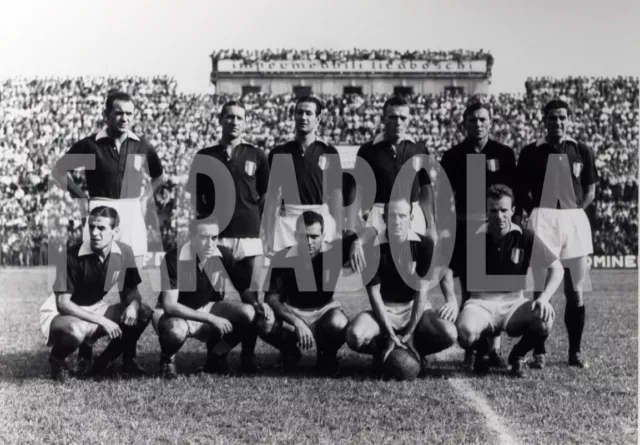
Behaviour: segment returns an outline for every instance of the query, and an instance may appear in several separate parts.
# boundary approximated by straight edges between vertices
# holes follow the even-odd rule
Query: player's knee
[[[270,320],[263,316],[258,316],[258,314],[255,318],[256,327],[259,335],[264,336],[270,334],[273,330],[276,322],[274,318]]]
[[[256,316],[256,312],[253,306],[246,304],[242,304],[242,305],[239,311],[239,319],[238,321],[242,324],[247,325],[253,323]]]
[[[459,323],[457,326],[457,341],[464,349],[469,347],[478,340],[480,336],[479,333],[468,324],[464,323]]]
[[[369,343],[369,339],[367,338],[366,331],[362,326],[357,323],[351,323],[347,325],[345,335],[346,342],[349,347],[354,350],[359,350],[365,346]]]
[[[151,321],[153,314],[153,309],[149,306],[145,304],[141,304],[138,313],[138,324],[145,326]]]
[[[188,327],[184,320],[177,318],[169,318],[160,323],[159,329],[159,334],[162,339],[177,342],[183,341],[187,337],[188,333]]]
[[[554,322],[550,320],[546,322],[539,318],[534,318],[530,325],[530,329],[535,335],[542,336],[548,336],[550,333]]]
[[[458,331],[454,323],[447,321],[443,321],[439,327],[439,333],[440,341],[443,345],[447,343],[449,347],[454,344],[458,338]]]
[[[343,333],[347,326],[349,322],[348,318],[343,312],[338,309],[333,309],[328,315],[326,322],[323,327],[324,328],[329,331]]]
[[[50,333],[50,337],[53,343],[63,344],[70,344],[77,343],[78,345],[84,341],[85,334],[79,324],[72,323],[68,323],[63,325],[58,326],[56,325],[52,325]]]

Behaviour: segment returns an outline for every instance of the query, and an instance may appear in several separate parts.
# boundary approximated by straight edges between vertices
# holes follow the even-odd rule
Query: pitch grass
[[[560,295],[553,299],[559,318],[548,344],[550,365],[543,371],[529,371],[529,380],[514,380],[501,372],[479,379],[458,371],[461,353],[454,349],[431,360],[436,371],[426,378],[407,383],[374,381],[369,374],[370,359],[342,349],[343,377],[333,380],[313,376],[313,356],[306,356],[297,374],[283,375],[278,372],[276,351],[260,342],[256,351],[264,372],[255,377],[186,376],[168,383],[156,377],[137,380],[112,379],[100,382],[73,381],[63,387],[48,380],[47,350],[37,324],[38,308],[48,294],[46,269],[3,269],[0,276],[0,444],[75,444],[93,443],[116,444],[197,444],[258,443],[323,444],[420,443],[449,444],[496,443],[496,436],[487,427],[484,417],[464,401],[447,382],[447,378],[464,378],[487,401],[519,444],[539,443],[612,444],[637,443],[637,344],[638,284],[636,271],[592,271],[593,291],[587,295],[588,314],[584,348],[593,368],[580,372],[566,366],[566,335],[562,321],[564,302]],[[139,344],[139,361],[152,372],[158,372],[158,344],[152,329],[146,330]],[[178,372],[193,371],[204,359],[203,347],[196,341],[189,341],[178,357]],[[352,316],[367,303],[361,292],[343,292],[340,297]],[[144,292],[148,303],[155,304],[156,293],[147,287]],[[503,350],[507,353],[513,342],[503,338]],[[439,305],[440,294],[434,291],[429,299]],[[232,365],[238,358],[235,351],[231,356]]]

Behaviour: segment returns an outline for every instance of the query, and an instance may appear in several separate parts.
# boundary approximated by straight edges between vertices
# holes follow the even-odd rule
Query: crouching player
[[[88,223],[90,239],[69,248],[65,259],[58,264],[53,295],[47,299],[40,309],[40,326],[52,349],[49,357],[52,379],[63,382],[71,376],[66,359],[82,344],[91,345],[99,338],[106,335],[111,341],[94,363],[91,348],[83,348],[79,351],[77,377],[103,376],[112,362],[123,354],[123,373],[132,377],[147,374],[135,361],[136,344],[139,338],[151,319],[152,309],[142,303],[138,287],[141,281],[132,249],[127,245],[114,240],[120,229],[118,212],[110,207],[99,206],[91,210]],[[120,291],[121,303],[109,305],[102,299],[116,283]]]
[[[301,358],[303,350],[311,349],[315,344],[317,353],[317,371],[322,375],[332,376],[337,374],[338,368],[337,352],[345,341],[345,329],[349,321],[340,304],[333,298],[335,289],[343,264],[350,258],[352,269],[361,272],[366,265],[363,256],[352,253],[352,248],[356,241],[363,243],[371,242],[378,232],[373,228],[365,228],[359,234],[360,240],[356,234],[328,243],[324,242],[325,229],[323,216],[313,211],[304,211],[296,223],[297,244],[277,253],[270,264],[272,268],[269,288],[264,299],[271,307],[275,316],[275,320],[266,320],[261,317],[258,326],[261,338],[281,350],[284,370],[291,370]],[[298,264],[302,265],[314,280],[312,290],[307,290],[298,282],[294,267]],[[305,248],[309,252],[309,257],[301,255]],[[310,257],[311,263],[304,260]]]
[[[230,279],[232,285],[239,293],[242,301],[252,301],[248,296],[251,276],[242,273],[228,248],[218,245],[219,229],[218,223],[210,219],[192,221],[189,228],[190,240],[180,248],[174,248],[165,255],[161,268],[162,290],[153,317],[153,325],[158,335],[161,348],[161,375],[169,379],[176,378],[175,355],[188,338],[192,337],[206,343],[207,357],[203,371],[209,373],[226,373],[230,371],[226,360],[228,352],[254,330],[255,307],[240,301],[224,301],[226,280]],[[274,316],[269,308],[264,305],[265,318],[270,319]]]
[[[396,347],[409,349],[419,358],[441,351],[453,345],[456,340],[455,314],[458,310],[456,301],[449,301],[439,311],[432,308],[427,298],[427,294],[429,282],[426,276],[432,260],[434,244],[432,240],[411,230],[412,206],[406,198],[392,198],[385,207],[383,215],[387,230],[375,241],[379,243],[380,255],[377,272],[366,288],[371,306],[371,310],[363,312],[356,316],[347,327],[346,340],[349,347],[355,351],[374,355],[374,363],[376,371],[380,372],[380,366],[388,354]],[[399,259],[392,256],[392,245],[398,247]]]
[[[495,291],[474,291],[471,283],[470,288],[470,296],[457,320],[458,340],[461,346],[476,349],[476,360],[474,368],[477,373],[486,373],[489,365],[482,358],[487,351],[487,339],[502,331],[513,337],[523,336],[521,340],[514,347],[508,360],[512,367],[511,372],[514,377],[524,377],[524,357],[535,345],[539,339],[547,336],[551,330],[555,314],[549,300],[563,279],[563,269],[561,263],[532,231],[523,229],[511,222],[514,210],[514,198],[512,190],[506,186],[498,184],[490,187],[487,192],[487,201],[488,223],[477,231],[476,237],[486,236],[486,275],[504,275],[519,276],[518,289],[514,290],[511,284],[506,286],[509,290],[500,290],[499,279]],[[539,298],[533,301],[524,298],[523,293],[526,283],[526,275],[530,264],[533,269],[549,270],[549,277]],[[463,272],[468,280],[468,272],[465,266]]]

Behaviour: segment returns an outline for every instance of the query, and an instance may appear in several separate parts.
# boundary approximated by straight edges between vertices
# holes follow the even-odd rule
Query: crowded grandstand
[[[166,250],[176,245],[177,227],[188,218],[185,208],[177,203],[190,164],[197,150],[213,144],[221,134],[217,115],[222,104],[235,97],[222,94],[180,94],[175,80],[168,77],[86,78],[11,78],[0,83],[0,197],[4,207],[0,217],[0,265],[46,265],[49,243],[61,249],[63,241],[74,242],[81,238],[82,214],[78,205],[59,188],[50,186],[50,168],[75,142],[102,127],[104,99],[109,91],[116,89],[128,92],[135,98],[137,110],[135,132],[143,135],[156,147],[169,181],[155,193],[158,230],[150,230],[150,250]],[[492,137],[518,151],[544,134],[542,107],[550,99],[560,97],[567,101],[574,111],[571,135],[594,149],[600,179],[594,205],[587,210],[592,224],[595,255],[636,255],[638,227],[638,80],[630,77],[604,78],[571,77],[562,79],[539,78],[526,80],[522,94],[485,95],[482,99],[490,104],[493,114]],[[326,107],[317,135],[334,145],[359,145],[373,138],[381,129],[381,109],[388,95],[319,95]],[[464,139],[462,114],[471,97],[448,92],[440,95],[417,94],[410,97],[413,117],[411,136],[420,141],[439,159],[444,151]],[[252,93],[242,97],[247,113],[246,139],[268,152],[276,145],[294,137],[293,96]],[[290,60],[395,59],[431,59],[484,58],[490,71],[493,58],[486,52],[400,52],[387,50],[315,51],[269,51],[219,50],[212,58],[259,60],[285,59]],[[65,228],[69,233],[62,233],[52,225]],[[85,176],[77,174],[78,182]]]

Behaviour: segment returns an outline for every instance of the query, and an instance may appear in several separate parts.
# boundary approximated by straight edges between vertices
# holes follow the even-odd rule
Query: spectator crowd
[[[50,168],[74,142],[101,128],[104,101],[108,91],[117,89],[129,92],[135,98],[137,111],[134,132],[145,136],[158,150],[168,178],[167,185],[156,192],[157,221],[151,221],[150,250],[168,249],[176,243],[177,228],[185,226],[188,215],[183,187],[194,152],[219,140],[221,128],[216,116],[220,107],[231,96],[183,94],[178,92],[174,80],[167,77],[133,78],[13,78],[0,84],[0,265],[36,265],[45,263],[48,244],[62,250],[65,240],[78,240],[81,236],[81,222],[84,204],[73,200],[50,182]],[[522,146],[544,135],[541,108],[549,98],[561,97],[570,103],[574,111],[571,135],[593,148],[600,177],[595,204],[590,208],[596,254],[637,254],[638,215],[638,83],[636,78],[593,78],[578,77],[561,79],[528,79],[524,94],[502,94],[484,97],[493,110],[493,137],[520,152]],[[318,135],[336,145],[358,145],[374,137],[381,129],[381,108],[387,96],[320,96],[326,105]],[[412,136],[422,141],[439,158],[445,150],[463,139],[462,113],[470,98],[465,95],[412,96]],[[293,97],[250,94],[243,98],[247,111],[246,138],[267,152],[277,144],[293,137]],[[270,51],[258,53],[232,50],[216,52],[215,58],[311,58],[446,57],[439,52],[343,51]],[[460,57],[477,56],[460,51]]]

